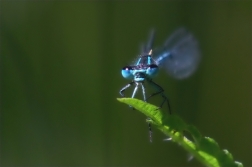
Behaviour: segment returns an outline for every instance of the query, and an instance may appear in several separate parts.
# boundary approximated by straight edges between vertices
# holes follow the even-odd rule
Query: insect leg
[[[153,87],[158,91],[150,95],[147,99],[147,100],[152,97],[159,94],[162,96],[163,100],[163,101],[160,106],[161,109],[163,105],[166,101],[168,106],[169,112],[171,115],[171,110],[168,98],[166,96],[164,93],[164,92],[163,88],[151,80],[148,80],[148,81],[151,85]]]
[[[149,136],[150,142],[152,142],[152,134],[153,132],[152,131],[151,124],[152,123],[148,122]],[[146,95],[144,83],[141,83],[143,95],[144,100],[146,103]],[[149,117],[148,119],[150,119]]]
[[[141,83],[142,88],[143,96],[144,101],[146,102],[146,96],[145,87],[143,83]]]
[[[131,82],[122,88],[119,92],[122,97],[124,97],[124,96],[123,92],[131,86],[133,86],[131,85],[135,82],[133,81]]]

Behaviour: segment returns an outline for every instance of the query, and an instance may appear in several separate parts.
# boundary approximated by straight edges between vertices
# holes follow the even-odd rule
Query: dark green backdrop
[[[146,40],[149,30],[154,27],[157,31],[156,45],[160,45],[170,33],[180,26],[185,26],[192,31],[199,40],[202,52],[202,61],[198,70],[193,76],[186,80],[176,81],[162,72],[155,81],[163,86],[170,99],[172,109],[189,123],[197,126],[202,133],[217,140],[221,148],[230,150],[236,160],[243,162],[245,166],[252,166],[251,135],[251,69],[251,1],[193,1],[125,2],[60,1],[0,1],[1,55],[1,123],[1,166],[73,166],[77,165],[82,166],[202,166],[195,160],[187,161],[188,154],[177,145],[171,142],[163,142],[165,136],[155,129],[153,135],[154,143],[149,143],[147,126],[143,115],[116,101],[119,96],[118,91],[129,82],[121,78],[121,68],[130,63],[139,53],[139,44]]]

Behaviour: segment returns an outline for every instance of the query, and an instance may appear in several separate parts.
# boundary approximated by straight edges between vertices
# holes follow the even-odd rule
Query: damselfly
[[[171,110],[168,98],[166,96],[164,93],[164,89],[153,81],[153,79],[157,74],[160,68],[164,68],[169,75],[177,79],[183,79],[189,77],[196,69],[199,63],[200,59],[200,53],[197,41],[193,35],[184,28],[177,29],[170,37],[169,36],[162,46],[152,50],[152,48],[154,37],[154,31],[151,31],[149,38],[147,43],[142,45],[140,57],[134,65],[130,65],[123,67],[121,72],[123,77],[127,79],[131,80],[131,82],[122,88],[119,93],[124,97],[124,91],[133,85],[135,85],[135,87],[131,97],[134,98],[140,86],[142,88],[143,100],[146,101],[150,98],[156,95],[161,95],[163,99],[159,107],[161,108],[166,101],[167,103],[170,115],[171,114]],[[145,83],[147,83],[157,91],[146,97]],[[150,140],[152,143],[152,133],[151,126],[149,123],[149,130]]]

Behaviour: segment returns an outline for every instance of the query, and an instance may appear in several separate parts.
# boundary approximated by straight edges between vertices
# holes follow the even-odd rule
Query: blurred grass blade
[[[162,132],[173,139],[171,140],[183,147],[191,155],[197,159],[206,166],[211,167],[243,167],[242,163],[233,160],[232,154],[225,150],[221,150],[218,144],[214,139],[207,137],[202,136],[196,127],[187,124],[178,116],[174,114],[170,115],[166,112],[162,112],[158,107],[140,100],[132,98],[118,98],[117,100],[133,107],[144,114],[148,117],[147,122],[149,122],[156,126]],[[193,140],[192,142],[184,136],[183,131],[188,133],[192,136]]]

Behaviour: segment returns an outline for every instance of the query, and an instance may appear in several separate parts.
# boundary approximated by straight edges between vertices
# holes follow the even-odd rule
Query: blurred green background
[[[187,122],[198,127],[202,134],[214,138],[223,149],[228,149],[233,155],[235,160],[240,161],[246,166],[252,166],[251,151],[252,146],[251,105],[251,36],[251,1],[160,1],[156,2],[132,1],[123,2],[75,1],[0,1],[1,55],[1,118],[0,122],[1,148],[1,166],[128,166],[203,166],[195,160],[188,162],[188,154],[179,146],[171,142],[164,142],[164,135],[154,128],[153,143],[149,143],[147,125],[145,121],[145,116],[116,101],[120,89],[129,82],[121,77],[121,68],[131,63],[139,53],[139,45],[146,40],[150,29],[155,28],[157,33],[155,45],[160,45],[177,27],[186,26],[198,39],[202,50],[202,60],[197,72],[188,79],[177,81],[161,72],[155,81],[161,85],[169,97],[173,112],[177,113]],[[158,105],[159,98],[152,102]],[[128,97],[132,91],[128,90]]]

